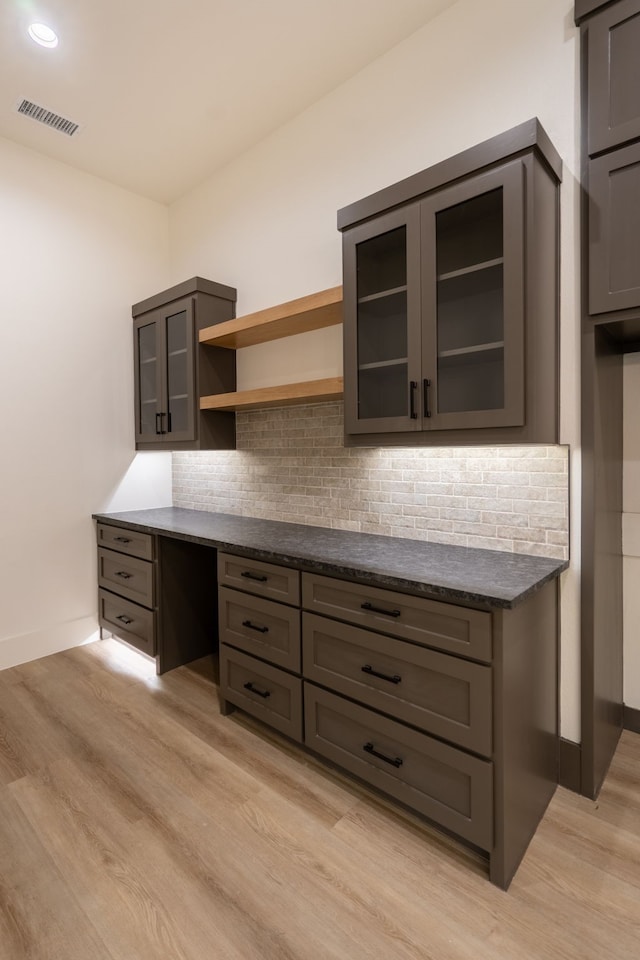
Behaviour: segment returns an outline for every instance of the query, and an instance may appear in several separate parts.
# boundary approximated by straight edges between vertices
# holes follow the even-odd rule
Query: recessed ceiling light
[[[54,31],[46,25],[41,23],[33,23],[28,28],[29,36],[37,43],[42,46],[49,48],[55,48],[58,44],[58,37]]]

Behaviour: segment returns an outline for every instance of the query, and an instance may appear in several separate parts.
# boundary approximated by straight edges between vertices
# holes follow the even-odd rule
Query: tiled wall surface
[[[343,448],[343,404],[336,402],[253,411],[237,415],[237,452],[173,453],[173,504],[179,506],[431,541],[561,558],[568,557],[568,450],[565,446],[479,448]]]

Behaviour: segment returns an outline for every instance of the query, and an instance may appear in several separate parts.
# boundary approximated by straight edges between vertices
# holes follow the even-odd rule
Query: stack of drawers
[[[220,694],[223,713],[228,713],[233,705],[241,708],[298,742],[303,740],[300,629],[300,573],[296,570],[223,553],[218,553],[220,668]]]
[[[305,743],[313,750],[485,850],[490,850],[493,842],[492,770],[492,723],[491,614],[308,573],[303,574],[303,660],[305,716]]]
[[[224,712],[236,705],[486,851],[493,845],[493,806],[492,633],[489,613],[317,575],[219,553],[220,685]]]
[[[98,567],[99,624],[146,654],[154,656],[156,652],[155,595],[156,568],[153,536],[125,528],[97,523]]]

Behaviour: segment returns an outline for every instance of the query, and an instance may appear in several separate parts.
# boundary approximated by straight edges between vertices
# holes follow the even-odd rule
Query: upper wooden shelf
[[[200,343],[232,349],[238,349],[342,323],[342,287],[338,286],[333,288],[202,329],[199,333]]]

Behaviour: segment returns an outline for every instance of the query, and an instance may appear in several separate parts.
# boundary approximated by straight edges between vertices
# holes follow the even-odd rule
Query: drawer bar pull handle
[[[401,611],[397,609],[388,610],[374,606],[373,604],[367,601],[361,604],[361,609],[365,610],[365,611],[377,613],[396,618],[401,616]]]
[[[125,571],[116,571],[115,576],[119,577],[125,580],[129,580],[132,576],[133,575]]]
[[[255,574],[250,571],[243,571],[241,574],[242,577],[258,582],[262,583],[267,582],[268,576]]]
[[[125,537],[121,536],[118,536],[114,537],[114,542],[122,543],[124,544],[128,544],[131,542],[130,538]]]
[[[375,750],[372,742],[368,742],[363,747],[364,751],[397,768],[401,767],[403,763],[402,759],[398,757],[392,758],[388,757],[381,753]]]
[[[257,695],[265,699],[270,697],[270,691],[261,690],[255,687],[252,682],[248,682],[244,684],[244,688]]]
[[[114,618],[129,626],[132,622],[133,624],[133,619],[126,617],[128,616],[122,615],[118,615]]]
[[[401,676],[397,675],[388,675],[378,672],[371,667],[371,665],[366,664],[361,669],[361,671],[367,674],[389,682],[395,684],[399,684],[401,681]]]
[[[265,634],[269,632],[269,628],[265,626],[260,626],[253,623],[249,620],[242,621],[243,626],[260,633]]]

